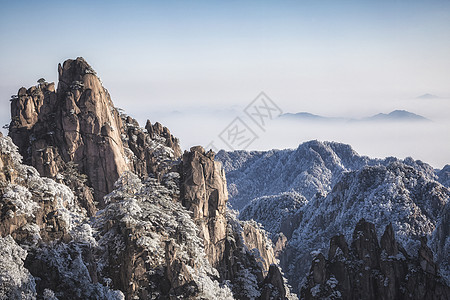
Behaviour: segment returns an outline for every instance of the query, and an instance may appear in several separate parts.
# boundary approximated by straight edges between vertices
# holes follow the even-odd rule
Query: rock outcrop
[[[122,172],[128,169],[125,159],[121,137],[122,124],[119,113],[115,110],[108,92],[102,85],[100,80],[92,69],[82,57],[75,60],[68,60],[58,67],[59,79],[57,92],[53,83],[42,83],[29,89],[21,88],[16,98],[11,101],[11,109],[12,119],[9,133],[15,144],[19,146],[20,152],[24,158],[24,162],[34,166],[42,176],[58,179],[67,168],[65,163],[72,162],[77,173],[87,175],[88,185],[93,188],[93,197],[84,183],[72,183],[81,201],[88,210],[93,213],[93,199],[102,203],[103,196],[112,191],[114,183]]]
[[[269,269],[266,277],[263,282],[262,291],[260,299],[262,300],[279,299],[286,299],[286,289],[284,285],[284,279],[278,267],[272,264]]]
[[[124,149],[130,169],[142,178],[146,178],[150,175],[155,177],[160,180],[165,174],[176,168],[175,165],[179,164],[179,160],[181,157],[181,150],[179,144],[178,139],[172,136],[167,128],[158,123],[153,125],[147,120],[146,129],[141,128],[136,120],[122,113],[121,116],[124,127],[124,134],[122,134],[122,140],[125,147]]]
[[[58,183],[51,179],[41,177],[33,167],[22,164],[16,147],[9,137],[0,137],[0,231],[2,247],[2,252],[0,256],[0,271],[3,284],[0,288],[0,299],[35,299],[56,294],[62,298],[88,299],[101,298],[121,299],[120,293],[98,283],[96,265],[93,258],[92,247],[91,227],[86,221],[86,211],[78,205],[72,192],[67,186]]]
[[[418,256],[414,258],[408,256],[406,252],[396,241],[392,224],[387,226],[379,244],[374,225],[361,219],[354,230],[352,242],[350,248],[342,235],[334,237],[330,242],[328,260],[320,252],[314,258],[306,284],[301,292],[301,297],[305,299],[321,299],[325,298],[332,299],[448,299],[450,295],[450,289],[437,274],[432,252],[426,244],[426,237],[422,238],[422,242],[418,252]]]
[[[181,196],[182,205],[193,213],[193,219],[200,229],[200,235],[204,243],[205,252],[211,265],[217,269],[222,280],[229,280],[233,286],[232,290],[235,297],[239,299],[286,299],[286,289],[284,279],[279,269],[272,264],[276,263],[272,245],[270,241],[255,222],[240,222],[232,216],[226,214],[226,205],[228,198],[225,175],[220,163],[214,160],[215,153],[211,151],[207,152],[199,145],[183,153]]]
[[[219,162],[214,161],[214,153],[210,150],[207,154],[202,147],[199,146],[190,148],[190,152],[183,153],[182,176],[183,183],[181,191],[181,200],[184,207],[193,212],[193,219],[197,223],[201,230],[201,235],[205,243],[205,250],[210,261],[213,266],[217,266],[222,259],[225,250],[225,246],[227,222],[225,214],[228,197],[226,186],[225,174]]]
[[[274,252],[274,249],[270,240],[256,222],[252,221],[243,221],[242,224],[242,237],[245,245],[252,251],[254,251],[255,256],[258,262],[262,265],[264,273],[270,272],[269,271],[270,266],[277,263]]]
[[[170,132],[170,130],[166,127],[165,127],[158,122],[152,125],[150,121],[151,120],[147,120],[145,127],[145,128],[150,136],[151,140],[152,139],[164,138],[164,145],[170,148],[174,151],[174,156],[177,157],[181,157],[182,154],[178,138],[174,137]]]
[[[144,178],[150,174],[155,175],[165,173],[160,169],[168,169],[167,164],[171,165],[181,154],[178,139],[171,135],[170,130],[159,123],[151,124],[148,120],[146,130],[139,127],[137,121],[119,112],[114,106],[110,96],[93,69],[82,57],[72,60],[68,60],[58,67],[59,79],[57,91],[54,84],[42,81],[29,89],[21,88],[18,93],[11,101],[11,111],[12,119],[9,129],[9,134],[18,147],[25,163],[34,166],[41,175],[63,182],[73,190],[81,204],[91,216],[97,209],[95,201],[100,203],[99,208],[103,207],[103,197],[112,191],[115,182],[123,171],[132,170]]]

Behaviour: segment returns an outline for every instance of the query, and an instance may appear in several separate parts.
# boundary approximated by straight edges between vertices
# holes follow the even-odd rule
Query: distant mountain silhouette
[[[307,112],[301,112],[297,113],[286,113],[281,115],[280,118],[287,119],[295,120],[308,121],[346,121],[350,120],[348,118],[332,117],[326,117],[309,113]]]
[[[431,94],[427,93],[425,94],[424,94],[415,98],[419,99],[436,99],[441,97]]]
[[[359,119],[352,118],[336,117],[328,117],[312,114],[307,112],[291,113],[285,113],[280,116],[281,119],[289,120],[304,121],[308,122],[312,121],[317,122],[365,122],[388,121],[429,121],[429,119],[419,115],[409,112],[405,110],[396,110],[387,114],[383,113],[380,113],[372,116]]]
[[[361,119],[363,120],[361,121],[428,121],[430,120],[424,117],[404,110],[395,110],[388,114],[380,113],[371,117]]]

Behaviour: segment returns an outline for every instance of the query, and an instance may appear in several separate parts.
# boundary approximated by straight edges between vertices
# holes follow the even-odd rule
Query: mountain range
[[[417,97],[417,99],[437,99],[441,97],[431,94],[427,93],[425,94],[424,94],[420,96]]]
[[[424,235],[430,240],[430,244],[441,267],[440,272],[448,281],[450,272],[449,250],[450,242],[448,227],[448,205],[450,193],[447,178],[449,165],[442,170],[435,170],[426,163],[409,158],[402,160],[392,157],[381,160],[359,155],[348,145],[331,142],[311,141],[300,145],[296,150],[246,151],[219,152],[216,157],[222,162],[227,175],[227,181],[230,198],[229,202],[233,208],[239,211],[241,220],[254,220],[260,223],[264,229],[268,231],[274,244],[283,269],[294,290],[298,292],[305,283],[313,253],[318,251],[326,256],[328,240],[341,233],[347,241],[351,240],[353,230],[361,218],[375,224],[379,237],[383,234],[382,230],[391,223],[396,236],[407,253],[412,256],[417,252],[420,239]]]
[[[359,155],[349,145],[333,142],[308,141],[291,150],[212,152],[198,145],[182,152],[179,140],[162,124],[147,120],[144,127],[115,106],[108,91],[90,65],[81,56],[58,65],[58,85],[40,79],[35,86],[20,88],[11,100],[11,120],[7,137],[0,136],[0,299],[345,299],[450,299],[449,223],[450,165],[438,171],[422,161],[395,158],[375,159]]]
[[[305,112],[293,113],[285,113],[279,116],[279,118],[287,120],[305,121],[328,122],[404,122],[429,121],[429,119],[419,115],[403,110],[395,110],[387,114],[381,113],[371,116],[358,119],[353,118],[337,117],[326,117]]]

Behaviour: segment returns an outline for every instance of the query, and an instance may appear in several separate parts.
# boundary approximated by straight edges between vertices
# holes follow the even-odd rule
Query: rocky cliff
[[[437,299],[448,299],[450,295],[450,289],[438,275],[436,265],[433,260],[433,255],[426,242],[426,237],[423,237],[416,256],[410,257],[396,240],[392,224],[387,225],[379,243],[374,224],[361,219],[356,225],[350,247],[347,243],[343,235],[336,236],[331,239],[327,258],[318,251],[313,260],[307,282],[301,293],[302,298],[307,299]]]
[[[253,222],[241,223],[225,207],[228,200],[225,176],[220,163],[214,160],[215,154],[197,146],[182,154],[178,140],[160,123],[147,121],[145,128],[140,127],[137,121],[113,106],[111,98],[96,74],[83,58],[77,58],[60,64],[58,87],[40,80],[38,85],[27,89],[21,88],[11,103],[12,120],[8,137],[0,137],[0,230],[3,255],[0,259],[0,274],[4,280],[0,284],[0,298],[19,299],[21,295],[27,299],[198,299],[282,299],[293,298],[282,274],[276,265],[271,243],[258,224]]]
[[[193,218],[201,229],[201,233],[205,243],[205,249],[212,265],[217,266],[222,259],[225,250],[225,246],[227,222],[225,214],[228,197],[226,186],[225,174],[219,162],[214,161],[214,153],[211,151],[207,153],[201,146],[191,148],[191,152],[186,152],[183,156],[182,170],[183,180],[181,199],[184,206],[189,210],[193,212]]]
[[[59,79],[57,91],[53,83],[42,82],[28,89],[21,88],[10,104],[12,117],[9,134],[24,158],[24,162],[35,167],[42,176],[58,179],[68,172],[86,176],[87,182],[65,180],[71,186],[91,215],[95,212],[94,199],[103,207],[103,197],[113,190],[114,183],[124,171],[131,170],[143,176],[157,173],[159,155],[153,152],[169,149],[166,158],[173,160],[181,156],[178,140],[171,135],[169,130],[158,123],[152,124],[148,121],[144,131],[135,120],[120,113],[114,106],[108,92],[103,86],[95,72],[83,58],[68,60],[58,67]],[[93,194],[88,187],[92,188]]]
[[[117,112],[114,108],[108,92],[103,86],[93,70],[84,59],[78,58],[74,60],[69,60],[58,66],[59,80],[56,92],[53,84],[43,83],[29,89],[21,88],[11,104],[12,120],[10,126],[10,135],[24,158],[25,162],[34,166],[41,175],[54,179],[65,170],[67,162],[72,162],[79,174],[86,174],[89,180],[88,186],[92,187],[95,200],[101,202],[103,196],[112,191],[114,183],[122,172],[129,169],[125,161],[121,138],[122,122]],[[87,195],[86,206],[90,205],[91,199]]]
[[[273,265],[276,261],[271,243],[255,222],[239,222],[231,216],[226,214],[226,206],[228,199],[225,174],[220,163],[214,160],[215,155],[212,151],[206,152],[202,147],[198,146],[183,154],[181,199],[183,206],[193,213],[193,218],[200,230],[200,235],[204,242],[205,251],[209,261],[218,271],[221,278],[230,281],[234,286],[233,291],[238,298],[247,298],[249,293],[268,300],[271,294],[287,296],[283,278],[278,268]],[[280,283],[271,288],[267,287],[271,280]],[[259,289],[248,290],[249,286],[255,286],[259,284]],[[250,277],[254,282],[248,282]],[[273,271],[268,270],[272,265]]]

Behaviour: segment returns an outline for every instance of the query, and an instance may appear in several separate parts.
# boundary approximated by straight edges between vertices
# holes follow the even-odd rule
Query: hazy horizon
[[[350,144],[359,154],[374,157],[397,156],[401,158],[408,156],[424,161],[439,169],[450,162],[450,87],[448,83],[450,76],[450,2],[446,1],[308,1],[197,1],[193,2],[169,1],[162,3],[154,1],[111,1],[65,3],[43,0],[37,5],[29,0],[4,3],[0,15],[0,125],[9,123],[9,99],[21,86],[30,87],[41,77],[57,83],[57,64],[69,58],[84,57],[96,71],[109,91],[115,105],[143,123],[146,118],[163,123],[179,138],[185,150],[195,144],[208,145],[236,117],[246,117],[242,110],[263,90],[285,113],[307,112],[320,115],[358,118],[400,109],[416,113],[432,120],[430,124],[363,126],[307,126],[268,124],[266,132],[257,132],[259,137],[247,149],[294,148],[308,139],[331,140]],[[426,93],[443,97],[438,99],[416,99]]]

